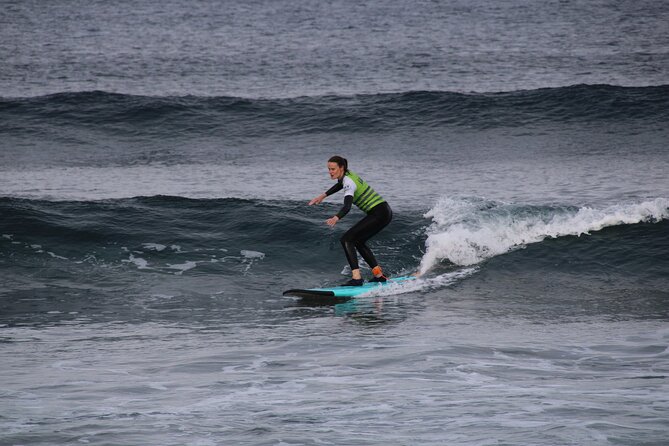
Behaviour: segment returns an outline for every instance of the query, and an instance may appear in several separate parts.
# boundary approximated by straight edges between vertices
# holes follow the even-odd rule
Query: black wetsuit
[[[356,249],[360,254],[371,269],[379,265],[373,253],[366,243],[372,237],[377,234],[391,222],[392,218],[392,211],[387,202],[383,201],[368,211],[366,216],[350,228],[341,238],[341,242],[349,264],[352,270],[359,269],[359,264]],[[340,211],[336,214],[339,219],[343,218],[350,210],[353,203],[353,195],[345,196],[344,204]],[[327,197],[345,188],[341,179],[333,187],[326,192]]]

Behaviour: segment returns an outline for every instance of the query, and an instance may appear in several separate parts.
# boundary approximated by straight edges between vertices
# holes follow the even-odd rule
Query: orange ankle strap
[[[372,273],[374,276],[383,275],[382,270],[380,266],[377,266],[372,269]]]

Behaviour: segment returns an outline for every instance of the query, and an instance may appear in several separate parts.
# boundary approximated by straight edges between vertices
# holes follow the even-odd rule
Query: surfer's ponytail
[[[346,159],[340,156],[333,156],[327,161],[336,163],[339,167],[343,167],[346,173],[347,171],[348,173],[348,163]]]

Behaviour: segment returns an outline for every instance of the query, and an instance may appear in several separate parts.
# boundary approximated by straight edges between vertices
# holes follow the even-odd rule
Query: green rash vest
[[[336,215],[341,219],[349,212],[352,204],[354,204],[364,212],[368,213],[378,205],[386,201],[377,193],[363,180],[359,176],[353,172],[347,171],[344,178],[340,179],[333,187],[326,191],[325,195],[329,196],[344,189],[346,196],[342,209]]]
[[[376,192],[365,181],[352,171],[347,171],[345,175],[355,182],[356,187],[353,198],[353,203],[364,212],[368,213],[376,206],[386,201]]]

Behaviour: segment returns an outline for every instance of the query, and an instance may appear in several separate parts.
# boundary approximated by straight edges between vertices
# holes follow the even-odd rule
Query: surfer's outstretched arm
[[[343,189],[343,187],[342,183],[338,181],[338,182],[327,191],[321,194],[310,201],[309,204],[310,205],[320,204],[326,197],[331,195]]]
[[[308,203],[310,206],[319,204],[328,196],[324,193],[323,193],[318,196],[314,198]]]

